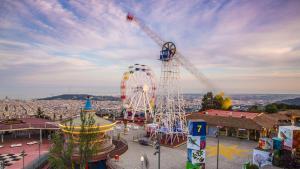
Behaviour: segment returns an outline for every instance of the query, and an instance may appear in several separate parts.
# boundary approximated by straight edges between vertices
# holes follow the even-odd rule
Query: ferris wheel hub
[[[172,59],[176,53],[176,47],[174,43],[172,42],[167,42],[163,44],[162,49],[160,55],[160,60],[163,61],[168,61]]]
[[[147,92],[149,89],[148,85],[145,84],[143,87],[143,91]]]

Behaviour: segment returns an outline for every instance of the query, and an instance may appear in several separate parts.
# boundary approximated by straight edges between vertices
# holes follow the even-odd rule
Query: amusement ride
[[[145,119],[145,123],[148,120],[153,119],[154,115],[154,107],[156,96],[156,87],[154,73],[147,65],[136,64],[129,66],[128,70],[123,75],[121,83],[121,97],[124,113],[124,119],[135,121],[135,118],[141,118]]]
[[[155,43],[162,47],[160,54],[159,60],[162,62],[161,67],[161,72],[158,95],[155,103],[156,107],[154,115],[153,124],[151,124],[155,129],[151,131],[150,137],[156,137],[158,133],[163,135],[166,144],[173,144],[177,139],[179,142],[179,137],[184,139],[187,132],[187,125],[185,113],[183,108],[184,104],[183,102],[183,98],[179,84],[180,76],[180,66],[184,67],[186,70],[192,74],[209,88],[212,89],[216,89],[213,85],[204,74],[203,74],[185,57],[177,50],[175,44],[172,42],[168,42],[163,40],[154,32],[142,22],[143,21],[129,12],[127,15],[127,21],[132,22],[139,26]]]

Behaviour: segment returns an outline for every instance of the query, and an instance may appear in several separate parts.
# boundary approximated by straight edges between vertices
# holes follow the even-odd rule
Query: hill
[[[276,102],[277,103],[281,103],[289,105],[293,105],[300,106],[300,97],[292,99],[287,99]]]
[[[84,94],[63,94],[61,95],[55,96],[43,98],[37,99],[40,100],[85,100],[87,96],[93,97],[92,98],[92,100],[101,101],[120,101],[120,98],[119,97],[109,96],[96,96]]]

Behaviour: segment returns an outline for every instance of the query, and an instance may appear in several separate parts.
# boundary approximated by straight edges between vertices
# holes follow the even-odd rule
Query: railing
[[[113,142],[115,146],[116,146],[114,150],[109,153],[109,155],[111,158],[115,156],[113,155],[120,155],[127,151],[128,149],[128,144],[126,140],[122,138],[113,137]]]
[[[116,137],[113,137],[113,143],[114,141],[116,148],[115,146],[115,150],[114,150],[108,154],[106,162],[106,164],[108,168],[109,169],[124,169],[124,168],[120,166],[115,162],[111,159],[115,156],[113,155],[118,155],[122,154],[127,151],[128,147],[127,141],[125,139]]]
[[[42,124],[34,124],[28,123],[30,124],[15,124],[5,125],[1,125],[1,127],[0,131],[9,130],[15,130],[32,129],[59,129],[59,127],[54,124],[46,124],[48,123]]]
[[[25,166],[25,169],[40,169],[45,166],[48,162],[48,158],[49,154],[47,154],[49,153],[43,154],[40,156],[41,157],[34,160]],[[26,161],[26,157],[25,155],[25,159]]]
[[[124,169],[124,168],[115,163],[108,155],[106,162],[107,168],[110,169]]]

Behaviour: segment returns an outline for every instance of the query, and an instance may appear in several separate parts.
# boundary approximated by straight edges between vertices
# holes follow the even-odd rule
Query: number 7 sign
[[[189,123],[189,134],[193,136],[206,136],[206,122],[202,120],[190,120]]]

